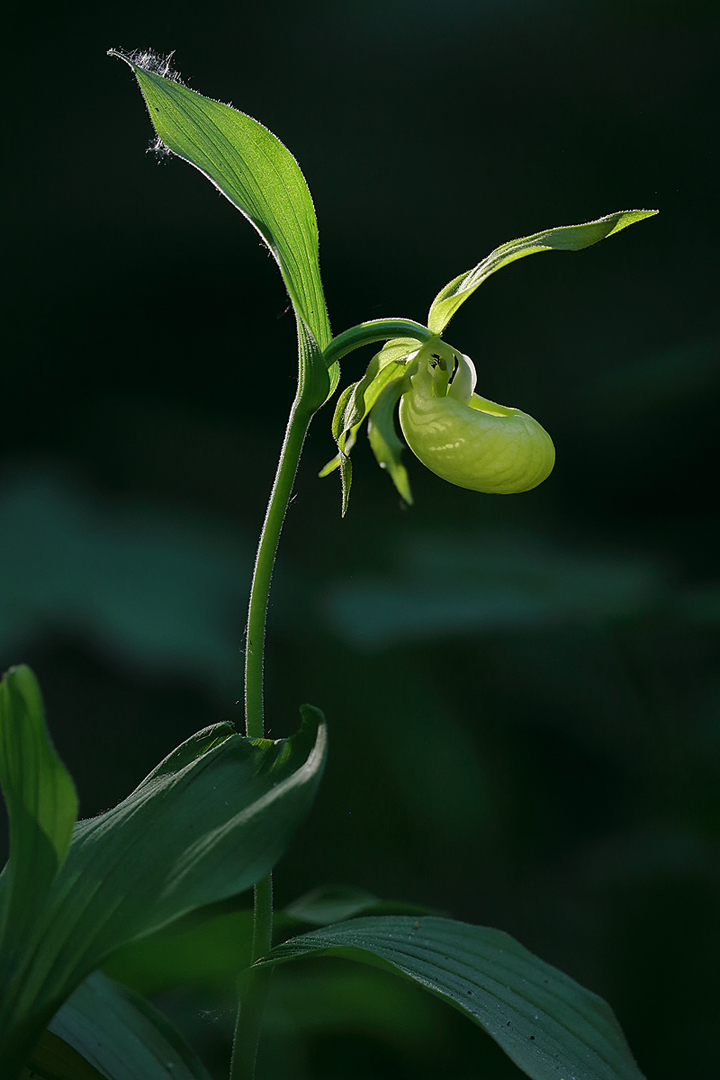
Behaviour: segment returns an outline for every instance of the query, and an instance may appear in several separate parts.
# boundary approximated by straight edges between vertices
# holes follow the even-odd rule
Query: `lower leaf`
[[[310,956],[338,956],[374,965],[409,979],[451,1004],[485,1030],[531,1080],[643,1080],[612,1010],[603,1000],[554,967],[544,963],[503,931],[432,917],[387,917],[356,918],[291,939],[274,949],[262,963],[269,965]]]
[[[210,1080],[201,1062],[166,1018],[144,999],[97,972],[88,978],[75,992],[51,1022],[49,1031],[79,1053],[92,1069],[109,1080]],[[77,1080],[85,1080],[79,1072]],[[73,1073],[67,1080],[76,1080]]]
[[[48,1030],[44,1034],[40,1042],[33,1052],[28,1066],[23,1072],[20,1080],[107,1080],[106,1076],[101,1073],[74,1048],[59,1036]]]
[[[49,887],[41,881],[42,904],[35,919],[18,923],[14,937],[5,939],[1,950],[0,1047],[3,1080],[17,1078],[47,1025],[68,997],[111,953],[158,930],[190,912],[241,893],[267,874],[280,856],[291,834],[311,805],[324,763],[326,736],[322,714],[311,706],[302,706],[303,723],[299,734],[284,740],[249,739],[233,733],[231,724],[221,724],[197,734],[174,750],[125,801],[102,815],[77,823],[66,858]],[[9,726],[22,724],[24,713],[11,708],[5,720]]]

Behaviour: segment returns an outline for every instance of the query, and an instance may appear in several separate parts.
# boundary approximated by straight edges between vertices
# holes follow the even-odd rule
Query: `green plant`
[[[538,1080],[632,1080],[641,1077],[613,1013],[603,1001],[499,931],[456,922],[401,905],[392,910],[355,891],[321,890],[281,914],[282,941],[273,936],[272,868],[313,799],[325,762],[326,726],[320,710],[305,704],[298,735],[277,742],[264,738],[263,661],[268,594],[278,541],[309,423],[338,387],[340,359],[366,344],[383,343],[361,379],[341,392],[331,425],[339,450],[322,475],[339,468],[346,512],[351,484],[350,451],[365,420],[373,452],[408,504],[412,498],[394,422],[396,406],[407,443],[421,461],[449,482],[478,491],[508,493],[528,490],[546,479],[555,463],[552,440],[535,419],[476,395],[473,362],[441,338],[454,312],[492,272],[531,253],[586,248],[656,211],[629,211],[511,241],[441,290],[430,308],[427,327],[406,319],[372,320],[332,338],[320,276],[316,219],[310,194],[294,157],[268,130],[244,114],[185,88],[164,62],[148,53],[123,56],[138,78],[160,145],[200,169],[255,226],[278,263],[296,316],[299,378],[259,544],[249,604],[245,661],[245,736],[223,723],[200,732],[173,751],[124,802],[94,819],[77,822],[77,799],[71,778],[53,750],[46,728],[39,688],[28,667],[11,669],[0,686],[0,776],[10,821],[10,859],[0,881],[0,1060],[7,1080],[35,1075],[51,1080],[206,1077],[205,1067],[148,1001],[108,977],[131,967],[137,946],[181,959],[188,942],[202,942],[209,957],[211,936],[221,930],[224,951],[210,962],[238,972],[239,1005],[230,1080],[252,1078],[265,1002],[274,967],[307,956],[340,956],[399,975],[445,1000],[486,1031],[527,1075]],[[253,885],[253,913],[221,906]]]

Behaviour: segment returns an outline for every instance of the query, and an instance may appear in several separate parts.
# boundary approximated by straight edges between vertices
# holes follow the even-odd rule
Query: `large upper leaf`
[[[319,711],[304,705],[302,729],[287,741],[250,740],[233,733],[231,724],[220,724],[199,733],[172,752],[127,799],[108,812],[77,824],[67,857],[52,883],[37,917],[13,937],[13,947],[0,954],[0,1058],[13,1078],[54,1013],[74,989],[116,948],[153,932],[189,911],[242,892],[270,871],[313,798],[323,765],[326,741],[324,724]],[[13,708],[7,722],[20,725],[23,714]],[[27,904],[35,901],[28,881]]]
[[[552,250],[578,250],[590,246],[638,221],[656,214],[657,210],[633,210],[614,213],[594,221],[577,225],[556,228],[511,241],[500,246],[471,270],[456,277],[438,293],[430,308],[428,326],[432,332],[440,334],[459,307],[488,277],[503,266],[533,253]]]
[[[310,192],[296,159],[268,128],[230,106],[211,99],[185,87],[169,71],[169,65],[150,53],[139,53],[126,56],[112,49],[110,53],[126,61],[135,73],[153,125],[163,146],[201,171],[255,227],[278,263],[297,317],[300,355],[300,376],[312,408],[319,407],[337,383],[339,368],[336,363],[328,375],[321,353],[330,341],[331,333],[320,275],[317,221]]]
[[[29,668],[21,666],[10,671],[0,683],[0,781],[8,812],[10,839],[10,860],[2,878],[0,948],[0,989],[4,975],[42,908],[47,891],[66,855],[77,816],[78,802],[73,782],[54,750],[46,727],[42,699],[35,679]]]
[[[489,1033],[515,1063],[534,1080],[642,1080],[639,1071],[611,1008],[600,998],[532,954],[510,936],[495,929],[473,926],[442,918],[389,916],[354,919],[294,938],[275,948],[264,962],[270,964],[315,955],[338,956],[368,963],[402,975],[449,1002]]]
[[[278,263],[291,299],[322,349],[330,342],[330,332],[319,268],[317,223],[311,195],[298,164],[286,147],[263,125],[230,106],[206,97],[184,86],[151,54],[139,54],[127,57],[115,52],[132,67],[146,102],[151,121],[164,146],[202,172],[248,219],[260,234]]]

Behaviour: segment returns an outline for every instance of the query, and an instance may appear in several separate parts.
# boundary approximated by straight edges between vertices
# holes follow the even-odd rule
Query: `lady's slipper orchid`
[[[380,467],[387,469],[401,497],[410,504],[412,500],[408,477],[400,458],[403,447],[394,428],[393,417],[397,403],[403,435],[416,457],[441,478],[460,487],[485,493],[506,494],[531,490],[547,479],[555,463],[555,450],[550,436],[537,421],[519,409],[506,407],[474,394],[476,375],[472,361],[443,342],[440,336],[455,313],[488,277],[504,266],[535,253],[554,250],[576,251],[593,245],[636,222],[658,213],[654,210],[619,211],[593,221],[546,230],[502,244],[470,270],[451,280],[436,296],[429,310],[427,328],[405,319],[376,320],[356,325],[333,340],[324,352],[328,368],[354,349],[383,339],[382,329],[409,336],[386,338],[386,345],[373,357],[364,377],[341,393],[331,425],[339,452],[320,473],[321,477],[339,467],[343,493],[343,515],[347,508],[352,475],[349,454],[362,423],[367,419],[369,441]]]
[[[417,369],[410,379],[410,388],[401,395],[399,412],[400,424],[408,446],[424,465],[443,479],[458,486],[481,492],[503,494],[523,492],[536,487],[548,477],[554,466],[555,450],[551,438],[540,424],[524,412],[495,403],[474,393],[477,378],[473,363],[467,356],[453,351],[436,339],[431,353],[426,345],[417,355]]]

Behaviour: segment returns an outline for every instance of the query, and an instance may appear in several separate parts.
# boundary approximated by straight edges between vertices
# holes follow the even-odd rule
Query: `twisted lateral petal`
[[[471,490],[498,494],[519,493],[536,487],[549,476],[555,461],[555,450],[551,438],[538,422],[522,411],[497,404],[472,393],[464,402],[452,394],[452,383],[446,396],[435,396],[435,382],[431,362],[422,362],[411,380],[411,388],[401,398],[399,414],[402,431],[411,450],[426,467],[446,481]]]

